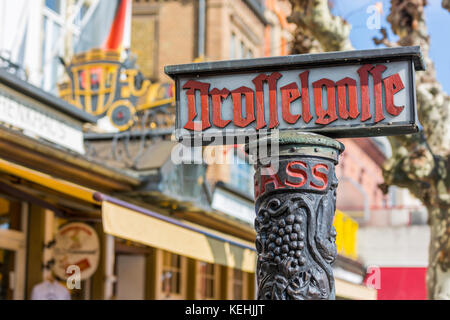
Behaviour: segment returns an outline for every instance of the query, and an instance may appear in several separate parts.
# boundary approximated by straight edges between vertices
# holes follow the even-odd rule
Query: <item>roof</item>
[[[59,146],[53,143],[43,140],[37,140],[24,134],[19,131],[0,126],[0,152],[4,160],[11,161],[17,164],[32,168],[42,173],[50,174],[54,177],[58,177],[62,179],[67,179],[73,182],[96,188],[116,190],[128,190],[135,186],[140,185],[141,181],[138,176],[134,171],[108,167],[105,163],[88,158],[83,155]]]
[[[0,70],[0,83],[1,83],[13,89],[46,105],[67,115],[83,122],[87,122],[94,123],[98,120],[96,117],[68,103],[60,98],[49,93],[31,84],[4,70]]]
[[[270,24],[269,23],[264,14],[265,13],[265,9],[264,2],[266,1],[256,0],[244,0],[244,2],[254,13],[260,20],[264,25]]]
[[[414,62],[415,70],[425,70],[425,63],[421,51],[420,46],[409,46],[405,47],[386,48],[366,50],[357,50],[319,53],[294,55],[275,57],[248,59],[232,60],[174,65],[164,67],[165,73],[173,78],[180,75],[231,72],[241,72],[272,68],[281,69],[286,69],[310,67],[316,67],[322,65],[341,64],[359,64],[362,60],[367,61],[391,60],[390,61],[410,59]]]

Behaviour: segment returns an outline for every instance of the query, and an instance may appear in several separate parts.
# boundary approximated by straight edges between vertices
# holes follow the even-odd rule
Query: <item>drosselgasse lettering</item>
[[[227,88],[210,88],[210,83],[193,80],[188,80],[183,86],[188,102],[188,118],[182,127],[191,131],[203,131],[211,127],[220,128],[226,128],[231,122],[236,127],[245,128],[256,121],[256,129],[272,129],[278,127],[280,123],[277,110],[277,98],[281,95],[281,113],[282,121],[292,125],[302,120],[306,125],[315,118],[314,124],[325,126],[339,119],[344,120],[350,120],[359,119],[361,124],[371,119],[375,124],[385,119],[386,113],[394,117],[398,116],[406,106],[402,105],[396,106],[394,102],[394,95],[405,88],[399,72],[383,78],[382,74],[388,68],[384,65],[363,64],[357,71],[359,78],[359,87],[355,79],[347,76],[335,82],[327,78],[322,78],[312,83],[312,93],[309,84],[309,69],[298,74],[298,81],[292,82],[277,89],[277,82],[283,75],[277,71],[270,74],[261,73],[252,80],[253,88],[242,86],[231,90]],[[222,104],[225,99],[232,99],[232,119],[222,119]],[[301,98],[301,114],[292,114],[291,104]],[[370,96],[369,92],[373,92],[375,110],[370,111]],[[268,90],[268,107],[264,101],[266,86]],[[200,102],[201,114],[198,118],[196,106]],[[314,106],[310,105],[310,95],[314,95]],[[265,119],[265,109],[269,109],[269,119]],[[199,92],[200,101],[195,100]],[[325,109],[324,99],[327,101]],[[371,76],[373,81],[368,82]],[[358,97],[359,90],[360,104]]]

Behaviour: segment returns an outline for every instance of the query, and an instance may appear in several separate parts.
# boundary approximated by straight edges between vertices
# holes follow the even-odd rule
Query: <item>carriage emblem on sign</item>
[[[114,127],[121,131],[129,130],[135,123],[139,113],[147,109],[174,104],[174,85],[170,83],[152,83],[144,77],[140,71],[134,67],[134,63],[130,58],[122,62],[120,51],[95,49],[87,52],[76,55],[66,69],[69,80],[58,85],[60,97],[79,108],[99,118],[107,116]]]

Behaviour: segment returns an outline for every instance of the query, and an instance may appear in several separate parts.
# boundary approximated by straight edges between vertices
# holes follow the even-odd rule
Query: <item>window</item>
[[[10,277],[14,270],[14,258],[15,252],[6,249],[0,248],[0,300],[8,300],[12,299],[12,291],[10,288],[10,284],[11,280]]]
[[[215,299],[218,297],[217,278],[218,266],[209,263],[203,262],[199,262],[200,266],[200,299]]]
[[[11,217],[10,202],[4,198],[0,198],[0,229],[10,229],[11,221]]]
[[[157,59],[159,43],[158,30],[158,14],[149,13],[147,14],[133,15],[131,23],[131,52],[137,56],[137,63],[139,66],[142,73],[147,77],[154,79],[158,79],[158,70]]]
[[[50,9],[57,13],[61,13],[61,0],[45,0],[45,6]]]
[[[395,186],[390,186],[388,190],[388,199],[387,197],[388,202],[387,206],[396,206],[398,203],[398,188]]]
[[[235,59],[235,49],[236,51],[235,45],[236,41],[236,37],[235,33],[233,33],[231,34],[230,43],[230,59]]]
[[[21,231],[21,222],[20,209],[21,205],[19,201],[12,200],[4,196],[0,195],[0,230],[12,230]]]
[[[28,227],[27,218],[30,213],[28,209],[28,204],[6,196],[0,195],[0,300],[23,299],[25,279],[25,264],[27,247],[25,233],[22,229]]]
[[[90,5],[86,2],[81,1],[82,3],[80,7],[78,12],[75,15],[74,20],[74,24],[79,27],[81,27],[83,23],[83,19],[84,19],[89,9]]]
[[[244,279],[244,272],[238,269],[233,269],[233,299],[236,300],[241,300],[243,299]]]
[[[277,46],[276,39],[276,32],[275,27],[272,27],[270,30],[270,55],[272,56],[276,56],[277,51],[276,50]]]
[[[245,32],[243,32],[241,27],[233,24],[230,38],[230,42],[229,53],[230,59],[244,59],[253,58],[255,55],[255,51],[256,47],[254,42],[252,42],[250,38],[246,36]]]
[[[245,57],[246,48],[244,43],[242,40],[240,43],[239,55],[238,58],[240,59]]]
[[[64,69],[60,62],[59,57],[64,55],[68,43],[76,44],[79,40],[81,34],[81,30],[90,16],[89,11],[94,11],[99,1],[79,0],[74,1],[60,0],[45,0],[45,6],[43,10],[43,23],[42,30],[43,38],[41,52],[41,59],[42,75],[41,86],[44,90],[55,93],[57,92],[57,82],[61,79]]]
[[[63,37],[61,37],[61,27],[63,23],[62,18],[54,13],[49,11],[49,15],[45,15],[43,21],[43,31],[44,37],[42,49],[42,71],[43,69],[42,87],[47,91],[56,91],[56,84],[61,66],[58,58],[63,52]]]
[[[179,255],[170,253],[170,252],[163,251],[163,258],[162,281],[162,287],[163,295],[169,296],[173,294],[178,295],[182,294],[182,257]]]
[[[116,267],[115,273],[117,276],[117,280],[115,283],[115,298],[119,300],[141,300],[145,299],[145,289],[146,281],[145,283],[146,271],[146,259],[144,254],[117,254],[116,256],[115,269]]]
[[[279,24],[279,23],[278,19],[277,22],[272,28],[271,26],[270,37],[271,37],[270,42],[270,50],[271,56],[277,56],[281,54],[281,39],[282,37],[281,32],[281,28]]]
[[[230,184],[240,191],[249,196],[253,197],[254,193],[254,170],[253,165],[249,164],[244,154],[238,149],[233,149],[233,161],[231,165],[230,172]]]

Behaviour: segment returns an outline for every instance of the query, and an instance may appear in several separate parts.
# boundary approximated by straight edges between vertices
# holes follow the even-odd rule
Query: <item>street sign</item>
[[[414,71],[425,69],[420,47],[393,48],[240,60],[169,66],[164,71],[175,80],[177,114],[175,135],[178,140],[191,141],[190,149],[206,144],[245,143],[249,154],[256,156],[254,181],[255,191],[255,213],[256,247],[258,255],[257,274],[257,299],[282,300],[298,300],[335,299],[335,286],[332,264],[337,257],[336,230],[332,226],[336,208],[336,189],[338,184],[335,168],[345,145],[331,138],[405,134],[417,132],[420,128],[416,112]],[[258,138],[249,141],[248,136]],[[275,134],[267,134],[278,129]]]
[[[59,278],[67,280],[78,268],[80,280],[85,280],[91,277],[97,269],[100,255],[100,247],[98,235],[92,227],[84,223],[74,222],[62,226],[58,231],[55,237],[56,243],[53,251],[55,262],[52,269]]]
[[[176,129],[175,133],[177,140],[196,137],[200,138],[203,144],[211,143],[211,137],[224,136],[248,136],[277,129],[312,132],[336,138],[343,137],[358,137],[414,133],[419,130],[416,108],[414,70],[425,70],[420,47],[399,47],[394,48],[286,56],[282,57],[263,58],[212,62],[167,66],[164,71],[175,80],[177,115]]]

